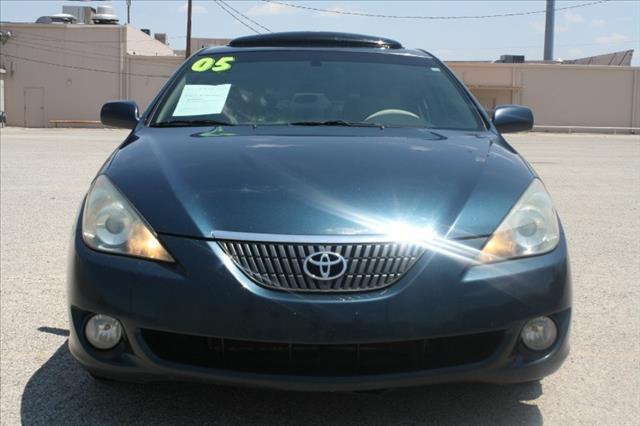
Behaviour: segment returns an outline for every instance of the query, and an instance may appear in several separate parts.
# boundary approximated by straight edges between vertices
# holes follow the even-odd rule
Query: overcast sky
[[[424,48],[447,60],[493,60],[504,54],[524,54],[527,59],[542,59],[543,49],[544,13],[510,17],[435,20],[413,19],[397,19],[355,16],[288,7],[284,5],[259,1],[227,1],[231,6],[271,31],[322,30],[357,32],[395,38],[407,46]],[[555,58],[570,59],[632,48],[636,49],[632,64],[640,66],[640,0],[607,1],[606,2],[560,11],[556,14]],[[343,12],[369,13],[384,15],[459,16],[500,14],[539,11],[545,8],[545,0],[522,1],[306,1],[302,2],[284,1],[292,4]],[[176,49],[184,49],[186,28],[186,1],[166,1],[132,0],[132,25],[141,28],[149,28],[154,32],[167,32],[171,46]],[[221,9],[214,0],[194,1],[193,37],[229,38],[254,33]],[[122,20],[126,20],[126,1],[43,1],[1,0],[0,15],[3,21],[32,22],[42,15],[60,13],[63,5],[112,5]],[[587,4],[594,0],[574,1],[558,1],[555,8]],[[265,31],[249,20],[247,23],[259,30]]]

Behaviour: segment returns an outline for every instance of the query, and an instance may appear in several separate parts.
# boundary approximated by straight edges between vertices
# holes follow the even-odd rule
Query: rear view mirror
[[[102,124],[113,127],[129,129],[135,128],[139,120],[139,111],[136,102],[127,100],[119,100],[105,103],[101,110],[100,117]]]
[[[532,129],[534,122],[533,113],[529,108],[516,105],[500,105],[495,108],[492,120],[495,126],[500,133],[508,133],[524,131]]]

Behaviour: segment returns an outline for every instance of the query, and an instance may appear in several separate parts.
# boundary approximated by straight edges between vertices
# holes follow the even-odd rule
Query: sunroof
[[[296,47],[300,46],[315,47],[346,47],[383,48],[398,49],[403,48],[401,44],[395,40],[373,36],[347,33],[329,32],[284,32],[282,33],[274,33],[254,35],[237,38],[230,42],[228,46],[237,47]]]

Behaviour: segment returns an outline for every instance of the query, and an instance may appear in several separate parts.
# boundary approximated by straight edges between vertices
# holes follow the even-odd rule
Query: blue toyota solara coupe
[[[104,164],[90,186],[75,224],[69,266],[70,352],[96,378],[134,381],[185,380],[312,391],[365,390],[457,381],[504,383],[535,381],[557,370],[567,356],[571,306],[571,289],[566,240],[551,199],[537,174],[500,134],[531,129],[534,120],[530,109],[512,105],[498,106],[490,117],[447,67],[427,51],[405,48],[394,40],[353,34],[301,32],[250,36],[234,39],[227,46],[203,49],[184,62],[140,117],[134,101],[110,101],[100,111],[103,124],[132,130]]]

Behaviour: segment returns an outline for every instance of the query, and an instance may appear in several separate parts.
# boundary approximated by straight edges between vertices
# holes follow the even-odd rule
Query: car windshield
[[[466,130],[479,130],[485,128],[477,109],[454,81],[450,73],[431,58],[399,54],[366,52],[307,50],[288,50],[284,51],[262,51],[207,54],[194,57],[178,75],[161,101],[151,122],[151,126],[200,126],[221,124],[236,125],[383,126],[415,127]]]

